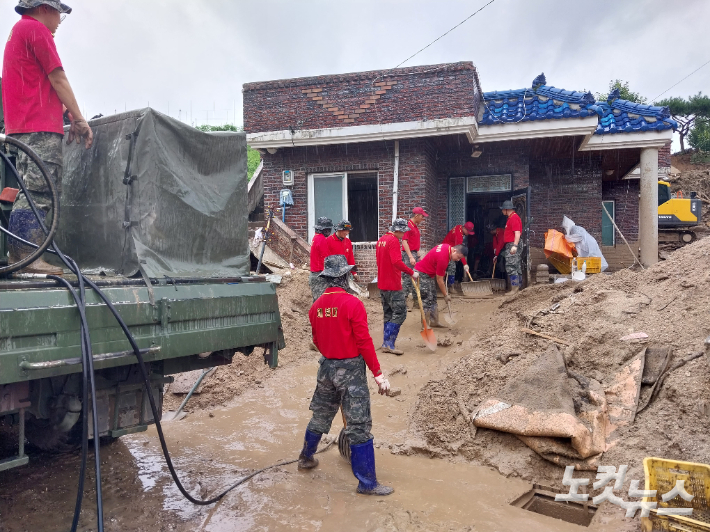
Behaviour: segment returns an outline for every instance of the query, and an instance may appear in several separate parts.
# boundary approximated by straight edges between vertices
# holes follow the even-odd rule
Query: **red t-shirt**
[[[393,232],[388,232],[378,240],[376,248],[376,258],[378,274],[377,276],[378,286],[380,290],[402,290],[401,277],[401,271],[409,275],[413,275],[413,270],[403,263],[401,256],[400,245],[399,239],[395,236]]]
[[[515,242],[515,231],[520,231],[522,235],[522,222],[518,214],[514,212],[508,217],[505,228],[503,238],[503,243]]]
[[[493,253],[496,257],[501,251],[504,246],[503,238],[504,230],[503,228],[496,228],[496,232],[493,238],[492,244],[493,248]]]
[[[309,312],[309,318],[312,328],[313,342],[324,357],[330,359],[344,359],[353,358],[362,355],[368,367],[372,372],[374,376],[381,374],[380,366],[369,331],[366,311],[362,302],[356,297],[349,294],[341,288],[332,287],[325,290],[323,295],[314,302]]]
[[[332,255],[344,255],[346,258],[349,265],[355,265],[354,253],[350,239],[346,237],[341,240],[335,233],[328,237],[325,241],[324,247],[325,253],[324,257]],[[356,266],[351,271],[356,272]]]
[[[444,244],[448,244],[452,247],[463,244],[463,239],[464,237],[462,229],[462,225],[456,225],[446,236],[443,241]],[[467,263],[466,256],[461,259],[462,264],[466,265]]]
[[[421,234],[419,229],[417,225],[410,219],[408,223],[409,230],[404,233],[402,240],[404,243],[405,239],[408,243],[410,251],[414,252],[419,251],[421,244]]]
[[[324,268],[324,260],[327,255],[328,257],[327,248],[327,239],[322,233],[317,233],[314,237],[311,245],[310,258],[310,272],[321,272]]]
[[[450,255],[451,245],[442,243],[428,252],[423,259],[416,263],[415,268],[419,272],[424,273],[432,277],[436,275],[443,276],[446,274],[446,270],[450,261]]]
[[[6,134],[45,132],[64,134],[63,113],[62,103],[50,82],[48,75],[55,70],[62,67],[51,32],[45,25],[31,17],[24,14],[12,29],[4,51],[2,79],[2,96]]]

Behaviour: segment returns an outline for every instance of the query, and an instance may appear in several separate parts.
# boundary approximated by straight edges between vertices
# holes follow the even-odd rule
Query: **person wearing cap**
[[[436,291],[438,286],[444,296],[447,303],[452,299],[447,290],[444,279],[450,262],[459,262],[468,253],[468,249],[463,245],[452,246],[443,243],[430,250],[415,266],[415,270],[419,273],[420,290],[425,316],[431,327],[439,327],[437,297]]]
[[[328,254],[327,238],[330,236],[333,226],[332,220],[326,217],[319,217],[314,227],[315,234],[311,244],[310,257],[310,268],[309,285],[314,302],[325,291],[325,280],[319,276],[324,267],[324,261]]]
[[[514,210],[514,206],[511,200],[506,200],[500,207],[503,213],[507,218],[503,235],[503,247],[501,254],[505,260],[505,270],[509,280],[509,284],[511,292],[517,292],[520,287],[522,278],[521,265],[521,254],[518,247],[522,232],[522,222],[519,216]]]
[[[464,245],[464,237],[474,233],[474,225],[471,221],[467,221],[464,225],[457,225],[447,234],[442,243],[452,246]],[[461,280],[461,278],[456,279],[456,265],[454,261],[451,261],[448,266],[447,271],[448,286],[452,286],[456,282]],[[461,262],[463,265],[464,275],[469,271],[469,267],[467,263],[466,256],[461,258]]]
[[[399,217],[393,223],[390,230],[378,240],[376,247],[377,281],[384,313],[384,327],[382,352],[402,355],[403,351],[394,347],[401,327],[407,316],[406,295],[402,289],[402,283],[401,278],[403,273],[416,279],[419,275],[405,264],[402,258],[400,250],[400,241],[408,227],[407,221]]]
[[[349,265],[353,266],[351,272],[354,279],[358,282],[357,268],[354,257],[352,243],[348,237],[353,225],[347,220],[341,220],[335,227],[335,233],[329,236],[326,240],[326,256],[335,255],[344,255]]]
[[[299,470],[309,470],[317,467],[318,461],[314,456],[322,436],[330,431],[333,418],[341,406],[346,423],[345,432],[350,445],[352,471],[358,482],[357,493],[382,496],[393,493],[393,488],[378,483],[376,476],[369,389],[367,380],[366,367],[372,372],[380,394],[386,394],[391,386],[382,372],[368,328],[367,314],[363,303],[356,297],[347,293],[347,276],[352,268],[343,255],[331,255],[325,259],[323,272],[319,273],[328,287],[314,303],[309,312],[313,340],[322,355],[320,359],[316,387],[310,406],[312,417],[305,432],[304,443],[298,462]]]
[[[6,134],[28,145],[41,158],[59,192],[61,187],[63,165],[62,144],[64,133],[64,114],[71,121],[67,142],[84,140],[85,148],[91,148],[94,135],[82,114],[57,52],[54,35],[65,15],[71,13],[71,8],[57,0],[21,0],[14,9],[22,17],[13,27],[4,49],[2,79],[2,99]],[[40,170],[22,150],[17,151],[17,168],[44,222],[51,209],[53,199]],[[40,222],[32,211],[28,200],[21,191],[14,202],[7,229],[17,236],[40,245],[45,236]],[[27,273],[62,275],[62,269],[52,266],[40,258],[22,270]],[[9,263],[16,263],[31,254],[34,250],[9,238]]]
[[[417,261],[420,259],[419,252],[421,245],[421,235],[419,226],[428,215],[422,207],[415,207],[412,211],[412,216],[408,222],[408,229],[402,237],[402,261],[413,268]],[[402,272],[402,283],[405,300],[405,305],[407,297],[411,294],[414,300],[416,300],[416,296],[411,276]]]

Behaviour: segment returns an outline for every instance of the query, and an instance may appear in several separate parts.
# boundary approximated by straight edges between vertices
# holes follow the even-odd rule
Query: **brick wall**
[[[292,263],[297,267],[310,264],[310,245],[301,237],[279,219],[275,217],[272,221],[273,236],[269,244],[272,250],[285,260]]]
[[[670,142],[663,147],[659,149],[658,164],[659,168],[670,167],[671,165],[671,144]]]
[[[629,242],[638,240],[639,197],[640,191],[640,180],[624,180],[620,181],[604,182],[602,189],[603,200],[608,201],[615,200],[615,221],[621,231]],[[627,248],[617,233],[616,244]]]
[[[477,116],[480,93],[475,68],[471,62],[424,66],[390,70],[385,73],[378,71],[300,78],[243,84],[244,127],[247,134],[269,131],[314,129],[361,125]]]

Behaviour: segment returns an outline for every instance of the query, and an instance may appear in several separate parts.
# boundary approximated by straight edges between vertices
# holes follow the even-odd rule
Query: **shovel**
[[[413,284],[416,291],[421,313],[422,323],[424,329],[421,334],[426,346],[433,352],[436,350],[437,342],[434,332],[427,324],[424,312],[419,286],[419,280],[417,279]]]
[[[447,302],[448,314],[449,315],[445,315],[445,319],[450,325],[454,325],[456,324],[456,320],[454,320],[452,314],[450,304],[450,302]]]
[[[486,279],[482,281],[474,281],[471,276],[470,272],[466,272],[471,282],[465,282],[461,283],[462,289],[465,295],[477,297],[484,296],[492,295],[492,291],[491,284],[490,280]]]

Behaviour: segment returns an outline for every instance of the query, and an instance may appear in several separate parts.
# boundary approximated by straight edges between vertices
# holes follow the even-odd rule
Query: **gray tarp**
[[[249,274],[249,251],[247,235],[247,151],[245,133],[204,133],[186,124],[147,108],[91,121],[95,141],[91,149],[85,150],[83,144],[64,147],[64,172],[58,240],[60,247],[86,270],[107,269],[128,276],[135,276],[141,266],[150,277],[222,277]]]

